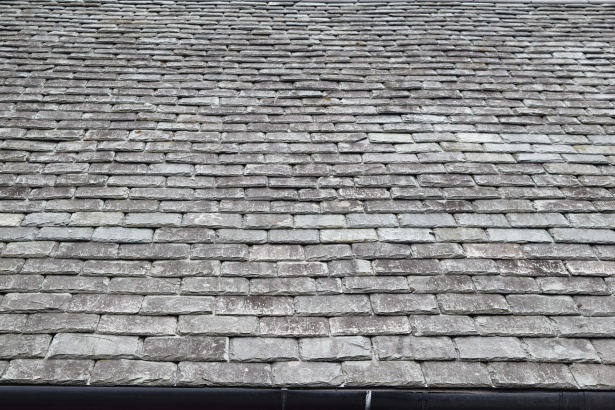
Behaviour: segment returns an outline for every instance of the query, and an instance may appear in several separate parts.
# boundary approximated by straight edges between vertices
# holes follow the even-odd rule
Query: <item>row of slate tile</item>
[[[615,320],[611,317],[563,316],[534,316],[490,315],[468,316],[451,314],[452,315],[372,316],[368,315],[331,317],[301,316],[269,316],[265,317],[217,315],[180,315],[179,334],[219,336],[303,337],[401,335],[412,334],[418,336],[501,336],[588,338],[613,338],[615,334],[613,326]],[[33,313],[29,314],[9,313],[0,314],[2,332],[19,332],[27,327],[27,333],[94,332],[102,321],[99,332],[116,335],[158,336],[173,335],[177,330],[177,316],[162,316],[130,315],[138,312],[143,301],[143,296],[123,295],[90,295],[73,295],[68,312],[94,312],[92,313]],[[98,314],[111,312],[100,319]],[[478,311],[469,313],[477,315]]]
[[[433,360],[504,361],[579,362],[614,364],[611,356],[614,347],[612,340],[594,339],[557,339],[501,337],[457,337],[453,339],[446,337],[379,336],[372,339],[359,336],[345,336],[326,338],[291,339],[242,337],[236,338],[197,336],[163,337],[149,337],[142,339],[136,336],[121,336],[75,333],[58,333],[51,344],[51,335],[5,334],[0,335],[4,348],[1,359],[42,358],[46,356],[51,359],[100,359],[139,358],[155,361],[226,361],[228,357],[231,362],[274,362],[300,360],[311,361],[346,361],[371,360],[373,355],[380,360],[409,360],[428,361]],[[562,354],[565,350],[572,354]]]
[[[398,361],[394,362],[352,361],[337,363],[300,362],[294,361],[269,364],[251,363],[205,362],[182,362],[178,363],[129,360],[78,360],[68,359],[58,360],[16,359],[9,362],[0,361],[1,383],[29,383],[112,385],[170,385],[262,387],[266,386],[311,387],[352,387],[375,386],[418,387],[470,387],[590,389],[610,389],[614,384],[615,366],[578,363],[569,366],[558,363],[493,362],[487,364],[476,362],[432,362]]]
[[[186,278],[182,279],[107,277],[101,274],[94,277],[54,275],[47,276],[27,274],[29,275],[3,275],[0,280],[4,292],[38,292],[63,293],[67,292],[154,295],[191,295],[210,296],[218,294],[240,296],[291,296],[392,293],[441,294],[448,292],[463,294],[523,294],[608,296],[612,294],[615,284],[612,279],[593,278],[545,277],[540,278],[455,275],[413,277],[395,276],[373,278],[369,277],[348,277],[341,279],[296,277],[251,279],[226,277],[218,278]],[[605,314],[612,311],[612,298],[590,299],[577,298],[579,302],[590,300],[589,307],[583,304],[579,311]],[[598,308],[597,302],[601,300],[605,304]]]
[[[372,214],[358,213],[336,214],[244,214],[204,212],[197,213],[163,212],[73,212],[58,212],[6,213],[0,214],[0,241],[6,241],[10,238],[34,239],[47,228],[77,229],[87,227],[94,233],[126,232],[127,240],[117,234],[115,241],[122,242],[132,241],[130,233],[149,232],[149,239],[142,242],[151,242],[154,230],[141,228],[161,228],[155,231],[158,235],[164,231],[175,232],[180,236],[199,238],[196,242],[211,242],[215,237],[213,229],[285,230],[296,229],[308,231],[323,229],[330,231],[334,229],[376,229],[378,233],[404,232],[398,228],[416,228],[417,235],[423,229],[436,234],[437,241],[448,241],[444,233],[453,228],[483,228],[493,230],[516,232],[529,228],[584,228],[607,229],[615,225],[615,215],[595,212],[573,213],[541,212],[537,214],[528,212],[500,213],[497,209],[489,213],[471,212],[453,214],[447,213],[390,213]],[[91,236],[92,240],[105,241],[101,236]],[[483,234],[480,239],[487,239]]]
[[[129,201],[146,200],[148,211],[156,211],[158,204],[150,200],[182,201],[191,200],[222,200],[219,206],[223,212],[265,212],[285,204],[301,201],[306,204],[291,204],[297,207],[295,213],[320,213],[320,204],[324,209],[337,206],[333,200],[368,201],[363,204],[372,213],[383,202],[390,202],[393,210],[398,205],[398,212],[422,211],[421,202],[414,202],[414,208],[404,209],[403,199],[429,199],[426,204],[432,203],[438,199],[445,200],[533,199],[538,210],[548,211],[554,199],[586,201],[593,200],[597,203],[578,202],[578,212],[590,212],[596,208],[612,206],[613,196],[609,190],[601,187],[550,187],[543,185],[527,187],[510,187],[502,186],[454,188],[428,187],[418,187],[410,185],[398,185],[384,177],[383,185],[388,186],[376,188],[379,177],[364,177],[359,179],[369,185],[341,188],[327,184],[321,188],[296,188],[291,185],[308,185],[295,178],[284,183],[292,186],[287,188],[269,188],[262,186],[250,187],[252,177],[246,177],[247,181],[234,183],[242,187],[200,189],[165,187],[146,188],[140,187],[87,187],[78,191],[70,187],[50,187],[35,189],[12,187],[3,189],[7,201],[2,201],[5,208],[15,204],[9,200],[24,200],[32,196],[31,210],[64,211],[94,211],[121,206]],[[472,205],[465,203],[457,212],[472,211]],[[575,208],[566,209],[563,204],[560,212],[574,212]],[[244,201],[255,201],[252,211]],[[344,184],[343,179],[331,181],[331,184]],[[505,177],[496,185],[507,184]],[[452,186],[458,178],[450,177]],[[356,212],[351,208],[344,211],[349,213]],[[358,202],[356,207],[362,210],[362,205]],[[209,208],[218,206],[214,201]],[[272,205],[262,201],[274,201]]]
[[[5,275],[79,275],[86,277],[146,277],[179,278],[223,276],[247,279],[254,278],[326,278],[361,277],[365,280],[381,280],[392,277],[409,275],[410,280],[422,280],[433,275],[480,275],[475,279],[488,280],[484,275],[497,275],[502,281],[509,277],[537,277],[552,280],[570,276],[574,279],[603,276],[609,278],[613,276],[615,263],[608,252],[613,250],[612,246],[596,247],[607,260],[599,261],[591,254],[584,253],[579,257],[564,262],[539,256],[539,260],[515,259],[500,259],[502,260],[449,258],[456,255],[431,255],[440,259],[402,259],[408,256],[401,251],[405,248],[398,248],[399,255],[386,255],[398,259],[352,259],[352,254],[333,255],[335,251],[343,251],[347,248],[336,246],[314,247],[313,251],[332,251],[329,257],[325,254],[319,257],[308,253],[306,258],[300,245],[268,245],[252,247],[251,256],[252,261],[241,261],[248,259],[248,246],[243,247],[223,246],[222,250],[235,251],[235,257],[227,253],[224,263],[217,260],[160,260],[155,262],[123,260],[99,260],[108,258],[98,258],[85,261],[77,259],[1,258],[0,272]],[[527,245],[526,251],[543,251],[578,252],[591,250],[590,246],[574,245],[559,245],[554,246]],[[450,246],[433,248],[445,252],[450,252]],[[208,250],[219,251],[219,247],[211,246]],[[424,248],[415,248],[415,251],[424,251]],[[17,242],[24,245],[29,242]],[[111,249],[104,245],[102,249]],[[63,243],[67,245],[76,243]]]
[[[146,228],[187,226],[192,227],[260,229],[290,229],[395,228],[442,228],[465,227],[476,228],[607,228],[615,225],[615,215],[595,212],[575,213],[542,212],[538,215],[525,212],[504,213],[497,210],[487,213],[481,212],[452,214],[448,213],[407,213],[395,214],[391,213],[375,214],[356,213],[338,214],[313,214],[309,215],[295,214],[227,214],[221,215],[211,212],[190,213],[172,212],[145,212],[141,213],[129,212],[85,212],[63,213],[59,212],[8,213],[0,214],[0,226],[4,232],[11,232],[5,227],[101,227],[118,226]],[[17,232],[21,230],[28,233],[27,228],[12,228]],[[211,232],[203,229],[203,233]]]
[[[535,279],[530,277],[473,276],[463,274],[447,275],[367,277],[363,276],[346,277],[341,279],[304,277],[262,278],[253,279],[230,277],[187,277],[172,279],[167,276],[150,277],[146,278],[106,277],[112,274],[107,272],[103,275],[81,276],[54,274],[46,276],[32,274],[6,275],[0,276],[0,284],[5,292],[40,292],[63,293],[67,292],[153,295],[190,295],[211,296],[220,295],[253,296],[294,296],[317,295],[392,293],[441,294],[448,292],[473,294],[478,293],[569,295],[609,296],[615,289],[615,284],[612,278],[571,277],[539,277]],[[590,303],[591,309],[584,307],[579,311],[604,313],[612,311],[612,298],[602,299],[604,306],[597,308],[597,303]]]
[[[141,338],[137,336],[120,336],[82,333],[59,333],[54,336],[43,334],[0,334],[0,339],[5,347],[1,353],[1,359],[47,358],[52,359],[141,359],[153,361],[220,361],[241,362],[274,362],[299,360],[310,361],[331,361],[335,362],[369,360],[373,357],[383,361],[398,360],[436,361],[442,360],[499,361],[579,362],[614,364],[612,354],[615,349],[614,341],[606,339],[570,338],[566,339],[548,338],[482,337],[471,336],[453,337],[379,336],[375,337],[351,336],[300,338],[272,338],[205,336],[162,336]]]
[[[78,311],[104,311],[113,310],[115,306],[99,307],[90,305],[98,300],[104,301],[106,296],[140,294],[133,301],[143,301],[137,312],[146,315],[171,315],[209,313],[214,312],[218,315],[257,316],[326,316],[330,317],[359,315],[450,314],[467,314],[559,315],[610,316],[615,314],[615,298],[611,295],[588,295],[574,296],[554,294],[541,295],[518,289],[511,292],[501,286],[483,293],[466,292],[461,294],[452,286],[442,289],[445,293],[434,295],[432,289],[422,293],[404,293],[336,294],[328,289],[336,285],[335,281],[320,281],[321,289],[318,295],[316,291],[304,292],[296,289],[301,285],[295,279],[289,292],[268,291],[274,296],[257,292],[253,295],[195,296],[190,292],[185,296],[177,296],[181,279],[151,279],[115,278],[106,286],[72,279],[73,287],[83,287],[82,292],[97,292],[92,294],[82,293],[72,295],[63,291],[48,290],[48,293],[7,293],[0,298],[0,312],[10,313]],[[127,308],[129,313],[137,308],[130,304]],[[277,283],[263,283],[262,287],[266,288]],[[87,287],[94,287],[93,291]],[[164,319],[150,319],[155,321]]]
[[[45,227],[39,228],[29,227],[0,228],[0,240],[7,242],[22,242],[30,240],[45,241],[85,241],[109,243],[121,243],[184,242],[191,243],[298,244],[316,244],[380,242],[388,244],[393,243],[471,243],[475,242],[494,243],[579,243],[610,244],[615,243],[615,233],[608,228],[602,229],[559,228],[544,229],[468,228],[439,228],[431,229],[412,228],[312,229],[278,229],[269,231],[256,229],[236,229],[198,230],[178,228],[161,228],[157,229],[114,227]],[[126,252],[130,258],[130,247],[120,248],[120,257]],[[167,220],[178,219],[172,214],[166,214]],[[203,219],[203,214],[193,214],[196,219]]]
[[[453,243],[417,245],[377,242],[346,244],[332,244],[306,245],[304,249],[299,245],[254,245],[250,253],[249,246],[243,243],[201,244],[172,243],[126,244],[89,242],[18,241],[1,245],[4,269],[7,273],[16,272],[22,264],[21,258],[93,259],[154,260],[175,260],[186,259],[201,260],[246,261],[252,255],[254,267],[259,266],[258,261],[270,260],[279,254],[279,260],[296,260],[304,255],[306,261],[327,261],[353,259],[379,260],[377,273],[390,275],[415,273],[421,275],[445,272],[458,274],[469,273],[498,273],[497,264],[487,259],[555,259],[588,260],[605,259],[604,263],[588,263],[586,268],[575,268],[574,274],[582,275],[585,269],[587,275],[608,276],[612,273],[613,245],[597,245],[593,247],[580,243],[519,244],[515,243],[466,243],[461,247]],[[345,272],[365,274],[372,269],[361,270],[358,266],[348,265]],[[53,267],[63,262],[47,261],[49,267],[58,273],[62,273],[62,268]],[[536,267],[538,262],[528,262],[526,275],[531,276],[532,266]],[[444,269],[439,268],[439,262],[430,258],[446,259],[443,263]],[[603,230],[577,230],[579,234],[587,231],[599,233]],[[249,265],[234,264],[229,266],[249,268]],[[428,257],[414,260],[402,260],[420,256]],[[275,272],[265,272],[264,276],[275,276]],[[554,270],[558,277],[562,274],[559,270]],[[258,276],[259,272],[251,275],[244,271],[249,276]],[[581,238],[581,242],[594,242]],[[463,257],[468,259],[447,259]],[[343,267],[349,262],[341,262]],[[260,264],[264,269],[268,264]],[[570,262],[572,267],[578,263]]]

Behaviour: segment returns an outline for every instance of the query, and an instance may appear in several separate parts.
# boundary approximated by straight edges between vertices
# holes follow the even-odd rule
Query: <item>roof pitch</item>
[[[615,388],[615,312],[615,163],[614,10],[600,6],[448,4],[426,3],[337,4],[152,1],[9,1],[0,3],[0,378],[5,383],[124,385],[325,386]]]

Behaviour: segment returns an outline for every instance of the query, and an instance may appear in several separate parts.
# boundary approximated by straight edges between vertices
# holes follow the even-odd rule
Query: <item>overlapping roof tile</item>
[[[3,1],[0,6],[0,380],[4,383],[124,385],[571,388],[615,388],[615,364],[615,9],[604,5],[432,3],[428,2],[352,3],[88,0],[84,1]]]

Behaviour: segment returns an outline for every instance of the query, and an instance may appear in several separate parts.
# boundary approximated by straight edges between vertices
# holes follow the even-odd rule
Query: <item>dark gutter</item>
[[[457,410],[462,409],[483,410],[615,410],[615,392],[587,391],[496,390],[417,391],[397,390],[357,390],[351,389],[325,390],[222,388],[144,387],[11,386],[0,386],[0,410],[29,410],[34,409],[57,410],[142,410],[168,409],[205,410],[420,410]]]

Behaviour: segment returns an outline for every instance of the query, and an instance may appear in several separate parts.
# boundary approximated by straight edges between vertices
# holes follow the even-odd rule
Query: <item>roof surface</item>
[[[404,3],[338,4],[153,1],[21,2],[0,2],[0,380],[5,383],[121,385],[324,386],[615,388],[615,48],[615,9],[602,6]]]

